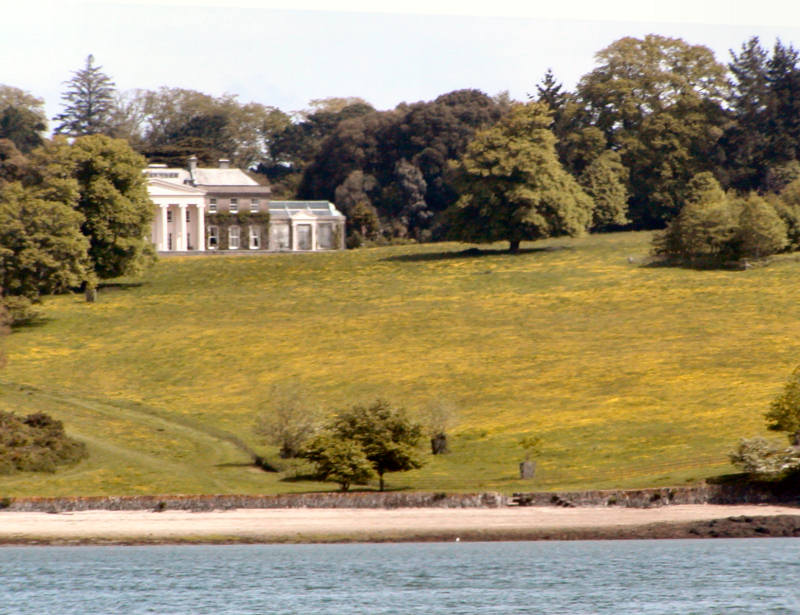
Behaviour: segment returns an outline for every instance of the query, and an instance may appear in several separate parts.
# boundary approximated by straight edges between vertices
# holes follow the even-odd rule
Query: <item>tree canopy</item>
[[[509,241],[511,252],[517,251],[521,241],[566,234],[575,236],[586,230],[592,219],[593,203],[570,174],[565,171],[559,162],[555,150],[555,137],[549,129],[551,118],[548,108],[543,103],[533,102],[517,106],[493,127],[478,133],[468,147],[456,171],[461,196],[450,212],[451,232],[455,238],[465,241],[482,242]]]
[[[422,426],[409,419],[403,410],[391,406],[388,402],[378,400],[370,405],[356,405],[336,413],[326,427],[325,431],[319,435],[304,449],[302,456],[317,464],[318,475],[322,478],[330,478],[340,483],[344,490],[352,482],[362,482],[376,473],[379,478],[380,491],[384,490],[384,473],[404,471],[421,467],[422,463],[417,446],[422,435]]]
[[[90,54],[87,58],[83,68],[73,72],[73,76],[67,83],[67,88],[61,97],[65,109],[53,119],[59,123],[54,130],[55,134],[62,134],[74,137],[104,133],[108,133],[114,106],[115,85],[111,78],[102,71],[102,67],[94,64],[94,56]]]
[[[24,91],[14,87],[0,84],[0,139],[7,139],[14,143],[15,147],[22,153],[28,153],[43,143],[43,134],[47,127],[47,119],[44,109],[44,101]]]
[[[147,192],[145,178],[142,171],[146,164],[145,159],[132,150],[125,140],[111,138],[104,135],[91,135],[76,138],[71,144],[62,138],[48,143],[33,154],[40,175],[37,182],[46,199],[70,202],[69,192],[77,189],[75,207],[82,217],[81,231],[89,240],[89,255],[92,270],[101,279],[136,273],[147,263],[152,254],[152,249],[146,237],[153,214],[153,207]]]

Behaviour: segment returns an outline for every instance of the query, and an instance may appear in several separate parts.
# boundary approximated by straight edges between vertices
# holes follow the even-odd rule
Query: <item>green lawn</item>
[[[461,412],[447,456],[432,457],[422,470],[388,476],[388,487],[438,490],[578,489],[682,484],[731,471],[725,455],[739,437],[764,433],[763,413],[800,359],[800,259],[782,256],[768,266],[735,272],[642,267],[651,237],[645,232],[532,242],[520,256],[501,253],[457,254],[468,246],[449,243],[320,254],[165,258],[141,280],[125,280],[100,292],[98,304],[87,304],[77,295],[47,299],[43,324],[17,330],[4,341],[8,364],[0,374],[0,407],[23,413],[45,409],[64,421],[69,433],[89,443],[90,459],[57,474],[0,476],[0,495],[263,492],[315,490],[334,487],[292,480],[293,470],[268,474],[247,466],[248,456],[229,439],[234,436],[277,462],[275,451],[257,441],[251,428],[272,382],[298,381],[327,409],[382,397],[416,411],[437,398],[449,399]],[[544,451],[534,483],[518,481],[519,436],[531,432],[542,434]]]

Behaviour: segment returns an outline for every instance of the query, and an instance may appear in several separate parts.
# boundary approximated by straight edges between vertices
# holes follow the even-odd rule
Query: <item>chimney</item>
[[[194,174],[197,168],[197,163],[198,161],[197,156],[193,155],[189,157],[188,162],[188,168],[189,170],[192,175]]]
[[[230,160],[225,158],[221,158],[218,162],[219,162],[219,168],[222,169],[226,169],[230,168]]]

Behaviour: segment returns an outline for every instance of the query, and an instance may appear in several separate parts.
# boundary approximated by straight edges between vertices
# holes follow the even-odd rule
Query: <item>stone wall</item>
[[[399,508],[429,507],[444,508],[496,508],[506,505],[508,498],[496,493],[465,494],[376,492],[372,493],[338,493],[292,494],[269,496],[237,495],[185,496],[129,496],[107,497],[15,498],[0,499],[0,507],[5,503],[5,511],[30,511],[61,512],[87,510],[183,510],[200,511],[223,510],[242,508]]]
[[[507,506],[561,506],[565,507],[610,506],[645,508],[682,504],[741,504],[768,503],[800,506],[800,494],[793,490],[777,490],[759,483],[758,485],[704,485],[687,487],[569,492],[542,492],[520,493],[510,497],[495,492],[466,494],[410,492],[396,492],[291,494],[264,496],[247,495],[147,496],[31,498],[0,498],[0,510],[58,512],[86,510],[179,510],[204,511],[244,508],[374,508],[378,509],[407,508],[495,508]]]

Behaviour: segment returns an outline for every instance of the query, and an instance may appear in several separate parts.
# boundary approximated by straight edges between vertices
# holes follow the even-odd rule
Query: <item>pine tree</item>
[[[68,88],[61,96],[64,106],[64,111],[53,119],[59,123],[54,132],[74,137],[108,132],[109,124],[114,108],[115,83],[106,74],[101,71],[102,67],[94,65],[94,58],[91,54],[87,57],[85,67],[73,73],[73,78],[67,82]]]

